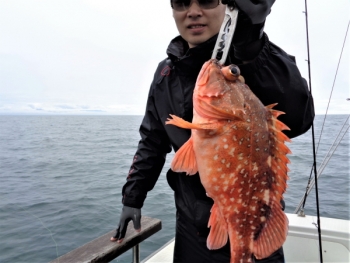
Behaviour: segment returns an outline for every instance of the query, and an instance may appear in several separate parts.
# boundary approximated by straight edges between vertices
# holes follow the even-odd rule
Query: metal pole
[[[140,253],[139,244],[135,245],[137,246],[134,246],[132,250],[133,250],[133,263],[140,263]]]

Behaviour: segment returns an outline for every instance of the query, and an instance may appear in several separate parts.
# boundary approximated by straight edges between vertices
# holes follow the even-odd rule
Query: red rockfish
[[[290,139],[281,131],[289,128],[276,118],[283,113],[272,109],[276,104],[270,105],[265,107],[244,82],[238,67],[234,65],[224,67],[218,64],[217,60],[210,60],[203,65],[197,80],[193,96],[193,120],[191,124],[172,114],[166,123],[183,128],[191,129],[192,134],[190,138],[176,153],[171,165],[172,170],[179,172],[186,172],[189,176],[199,172],[201,182],[207,193],[214,201],[208,225],[210,231],[207,241],[207,248],[212,249],[222,248],[230,239],[231,263],[244,263],[253,261],[252,254],[258,259],[266,258],[283,245],[288,231],[288,220],[281,208],[281,200],[286,189],[286,185],[289,159],[285,156],[291,152],[285,144]]]

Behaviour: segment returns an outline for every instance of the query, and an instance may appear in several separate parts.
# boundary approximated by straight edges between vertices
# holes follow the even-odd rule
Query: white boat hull
[[[300,217],[295,214],[287,214],[289,221],[289,230],[286,242],[283,246],[284,249],[285,259],[287,263],[294,262],[320,262],[319,258],[318,233],[316,226],[317,222],[317,216],[310,216]],[[321,226],[323,257],[323,262],[336,263],[334,262],[350,263],[350,221],[330,218],[321,217]],[[172,240],[142,262],[146,263],[173,262],[173,256],[174,240]]]

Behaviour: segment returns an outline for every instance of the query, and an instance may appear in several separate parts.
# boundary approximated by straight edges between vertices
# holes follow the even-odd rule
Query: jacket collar
[[[198,59],[204,62],[210,59],[214,48],[217,37],[217,35],[216,35],[211,38],[205,42],[193,48],[189,48],[188,43],[180,36],[175,37],[170,43],[167,49],[167,54],[174,64],[175,63],[186,58],[192,56],[194,60]]]

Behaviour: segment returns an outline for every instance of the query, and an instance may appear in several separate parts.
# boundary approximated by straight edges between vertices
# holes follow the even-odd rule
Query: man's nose
[[[197,1],[191,1],[190,5],[187,11],[187,16],[190,17],[197,17],[202,15],[202,10]]]

